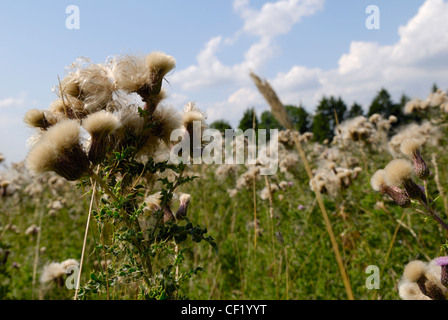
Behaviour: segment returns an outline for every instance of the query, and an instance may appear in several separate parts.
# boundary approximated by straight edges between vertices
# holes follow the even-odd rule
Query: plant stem
[[[349,300],[354,300],[353,294],[349,279],[344,266],[343,262],[333,230],[325,207],[322,198],[320,191],[317,188],[314,192],[319,206],[324,219],[327,231],[329,235],[332,246],[335,256],[341,275],[346,291]],[[294,131],[292,135],[295,143],[310,180],[314,178],[308,161],[305,153]]]
[[[75,293],[74,300],[77,300],[78,296],[79,286],[81,277],[82,269],[84,258],[87,239],[88,231],[90,223],[91,213],[96,193],[96,182],[93,182],[92,193],[92,195],[89,208],[85,232],[83,244],[81,256],[80,265],[78,276],[76,280],[75,289]]]
[[[32,291],[32,296],[34,300],[34,291],[36,279],[37,270],[37,266],[39,258],[39,250],[41,235],[42,231],[41,231],[43,215],[43,211],[41,208],[40,212],[39,219],[38,235],[37,236],[35,254],[35,258],[33,266],[33,270]],[[37,204],[36,206],[36,211],[37,209]]]
[[[448,225],[436,214],[426,202],[421,199],[419,199],[420,204],[424,207],[432,218],[436,221],[447,231],[448,231]]]
[[[144,251],[141,245],[137,239],[131,241],[136,248],[142,261],[145,265],[144,272],[144,279],[149,289],[151,287],[151,283],[149,279],[153,275],[151,259],[150,259],[149,255],[144,256],[143,253]],[[113,200],[115,202],[119,205],[119,200],[116,196],[112,191],[96,173],[91,170],[90,169],[90,173],[92,177],[102,188]],[[121,213],[123,219],[129,228],[137,228],[137,232],[141,231],[138,223],[134,224],[128,219],[127,214],[121,206],[119,209]]]

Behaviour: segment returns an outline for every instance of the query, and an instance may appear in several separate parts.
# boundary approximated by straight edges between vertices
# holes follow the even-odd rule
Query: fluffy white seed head
[[[92,135],[98,135],[108,134],[120,127],[120,121],[117,116],[111,113],[104,110],[91,114],[83,121],[83,127]]]
[[[403,159],[395,159],[390,162],[384,169],[385,173],[386,182],[394,186],[400,186],[405,179],[410,179],[414,171],[412,163],[407,160]]]
[[[70,73],[61,80],[61,85],[60,83],[64,96],[69,95],[73,97],[78,97],[80,93],[79,82],[76,77],[75,73]],[[59,93],[60,89],[61,88],[57,87],[57,92],[60,97],[62,96],[60,92]]]
[[[404,154],[410,157],[411,157],[418,152],[421,146],[423,145],[424,141],[423,139],[422,139],[411,138],[404,141],[403,141],[400,147],[400,151]]]
[[[61,150],[68,149],[75,145],[79,143],[80,126],[78,122],[71,120],[66,120],[58,123],[49,129],[47,133],[41,138],[52,144],[56,150],[60,151]]]
[[[60,120],[65,119],[70,119],[81,118],[85,116],[84,103],[80,100],[71,96],[67,96],[62,99],[58,99],[52,102],[49,107],[49,111],[53,113],[56,118]]]
[[[380,191],[381,187],[384,185],[386,185],[385,172],[383,169],[380,169],[375,172],[370,181],[370,183],[372,187],[375,191]]]
[[[75,73],[75,80],[79,85],[79,91],[80,89],[79,97],[85,104],[85,109],[89,112],[93,112],[104,109],[111,103],[112,98],[112,94],[115,88],[109,77],[109,71],[105,65],[101,64],[92,64],[84,68],[78,68]]]
[[[155,211],[159,209],[160,209],[161,202],[161,198],[162,196],[161,192],[157,192],[157,193],[151,195],[146,198],[145,201],[146,204],[148,209],[151,211]]]
[[[41,283],[45,283],[56,279],[61,277],[65,275],[65,268],[59,263],[50,263],[44,267],[44,269],[40,279]]]
[[[398,289],[399,295],[402,300],[431,300],[430,298],[422,293],[418,285],[414,282],[410,282],[405,279],[402,279],[398,285]]]
[[[42,173],[47,172],[52,170],[53,164],[56,161],[58,154],[52,145],[45,141],[41,141],[36,143],[34,147],[29,153],[26,159],[26,166],[30,172],[34,175],[38,175]]]
[[[70,266],[79,266],[79,262],[77,260],[73,259],[68,259],[60,263],[64,270],[65,270]]]
[[[183,193],[179,198],[180,203],[183,204],[189,204],[191,199],[191,198],[190,194],[187,194]]]
[[[163,76],[165,75],[175,67],[176,62],[174,58],[175,57],[173,57],[162,52],[153,52],[147,55],[146,55],[145,59],[146,65],[150,71],[151,72],[155,72],[159,74],[159,76]]]
[[[75,121],[71,120],[64,120],[49,128],[29,153],[26,160],[26,164],[31,173],[37,175],[49,171],[53,171],[54,165],[61,153],[71,149],[79,144],[80,125]]]
[[[167,146],[170,144],[170,138],[171,134],[175,129],[179,129],[182,125],[181,120],[181,115],[179,111],[175,107],[171,106],[159,106],[154,112],[153,116],[153,120],[157,123],[153,130],[155,135],[164,141]]]
[[[131,92],[135,92],[145,85],[149,78],[150,73],[148,68],[146,64],[146,60],[144,56],[121,56],[113,60],[112,65],[112,73],[116,86],[121,89]]]
[[[403,277],[409,281],[411,282],[415,282],[422,277],[425,273],[426,265],[427,264],[422,261],[418,260],[413,260],[406,265],[403,273]]]
[[[42,127],[42,124],[45,120],[45,116],[43,111],[36,109],[31,109],[26,113],[24,117],[24,121],[28,126],[33,127]]]

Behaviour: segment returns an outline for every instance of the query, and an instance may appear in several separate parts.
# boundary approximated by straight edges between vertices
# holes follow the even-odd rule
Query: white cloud
[[[241,75],[238,65],[233,66],[226,66],[217,58],[216,53],[222,44],[222,36],[212,38],[208,41],[200,52],[197,57],[197,65],[193,65],[186,68],[173,74],[172,81],[173,86],[179,84],[182,90],[189,90],[206,89],[220,84],[221,85],[233,81],[239,82]]]
[[[9,97],[2,99],[0,99],[0,108],[20,107],[23,107],[25,104],[25,98],[24,94],[21,94],[17,97]]]
[[[249,8],[249,1],[241,0],[236,0],[234,3],[234,9],[245,21],[243,28],[243,30],[250,34],[257,35],[261,37],[272,37],[289,32],[296,23],[300,22],[303,17],[312,15],[323,8],[324,0],[285,0],[274,2],[267,2],[259,11]]]
[[[284,104],[296,104],[303,103],[311,112],[323,95],[332,95],[341,96],[349,105],[356,101],[367,107],[376,93],[383,87],[389,90],[396,101],[403,92],[414,97],[426,98],[432,84],[436,82],[444,89],[448,87],[448,58],[448,2],[441,0],[426,0],[412,19],[398,29],[399,40],[391,45],[383,45],[374,42],[352,41],[346,53],[339,58],[337,68],[326,70],[298,65],[292,65],[289,71],[280,73],[268,80],[276,91]],[[182,93],[187,96],[195,89],[210,91],[224,88],[216,98],[219,102],[203,103],[198,99],[198,106],[207,109],[210,121],[223,118],[236,125],[246,108],[255,106],[259,111],[268,107],[248,76],[249,69],[254,71],[263,78],[263,69],[269,60],[280,51],[275,42],[275,36],[286,33],[304,17],[313,14],[322,8],[324,1],[314,1],[284,0],[266,3],[258,10],[251,7],[249,0],[234,0],[233,5],[234,9],[243,20],[243,27],[232,37],[223,39],[221,36],[210,39],[198,55],[197,64],[180,71],[174,75],[176,82],[186,91]],[[241,62],[233,65],[226,65],[217,57],[222,46],[233,46],[238,42],[238,38],[242,33],[257,35],[257,39],[244,54]],[[223,91],[227,92],[226,97],[221,96]]]
[[[196,58],[197,63],[173,74],[170,80],[173,87],[177,87],[184,91],[181,96],[185,98],[192,92],[194,96],[198,92],[212,90],[225,87],[225,91],[230,94],[227,98],[207,106],[210,121],[224,117],[234,122],[246,108],[256,103],[260,104],[263,100],[255,90],[249,76],[249,72],[261,70],[265,67],[268,61],[280,52],[274,41],[275,36],[289,32],[294,24],[298,23],[305,16],[312,15],[323,7],[324,0],[284,0],[266,3],[258,10],[251,7],[248,0],[234,0],[233,5],[234,10],[243,20],[243,27],[230,37],[217,36],[210,39],[199,52]],[[258,38],[243,55],[242,61],[233,65],[226,65],[220,61],[218,55],[223,46],[235,46],[239,38],[244,33],[257,36]],[[198,101],[198,105],[203,105]],[[234,108],[233,104],[238,104]]]
[[[448,3],[441,0],[427,0],[420,8],[418,12],[406,25],[399,28],[400,39],[395,44],[382,46],[377,43],[353,41],[347,53],[341,56],[338,62],[338,68],[330,70],[310,69],[303,66],[293,66],[289,72],[278,74],[275,78],[270,80],[278,92],[284,103],[296,103],[300,99],[307,101],[308,107],[312,109],[323,95],[340,95],[349,105],[355,101],[362,103],[367,107],[375,93],[382,87],[389,89],[396,101],[402,93],[406,93],[412,97],[417,96],[425,98],[429,92],[431,83],[435,82],[443,86],[448,86],[448,80],[446,76],[448,72],[448,36]],[[308,88],[303,86],[309,84]]]

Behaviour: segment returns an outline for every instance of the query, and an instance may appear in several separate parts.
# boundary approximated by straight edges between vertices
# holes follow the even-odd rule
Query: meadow
[[[171,164],[165,160],[170,148],[169,137],[174,128],[183,127],[185,132],[192,132],[192,121],[200,121],[200,131],[207,127],[206,116],[193,104],[186,105],[183,114],[163,105],[162,80],[175,64],[171,57],[162,54],[143,59],[124,57],[116,61],[108,75],[99,65],[80,66],[59,83],[58,99],[48,110],[28,112],[24,121],[38,131],[32,139],[30,155],[23,162],[2,166],[0,214],[0,299],[197,299],[338,300],[354,298],[364,300],[417,299],[423,295],[418,290],[421,278],[410,281],[400,290],[406,264],[417,259],[423,262],[426,285],[445,295],[447,290],[430,272],[427,263],[447,254],[446,229],[435,217],[448,222],[448,204],[445,191],[448,187],[446,110],[448,98],[443,91],[432,92],[427,99],[410,101],[403,112],[417,115],[415,122],[395,127],[396,118],[375,114],[369,117],[360,116],[338,123],[332,140],[317,142],[311,133],[299,133],[292,128],[280,131],[271,141],[278,141],[278,169],[274,175],[260,175],[261,164]],[[376,183],[371,179],[379,169],[387,168],[393,159],[402,159],[415,170],[394,185],[396,194],[386,188],[387,183]],[[145,107],[130,104],[114,85],[124,92],[140,95]],[[403,145],[413,140],[421,157],[416,160],[415,153],[403,154]],[[425,187],[414,197],[406,183],[411,180]],[[274,115],[282,123],[282,112],[266,97]],[[369,266],[379,271],[375,286],[371,287]],[[418,169],[422,158],[428,170],[423,176]],[[73,287],[81,265],[79,290]],[[405,201],[400,203],[393,196],[398,193]],[[443,274],[443,267],[439,266],[435,273]],[[65,270],[69,266],[75,266],[72,273]],[[426,292],[424,299],[436,297]],[[78,121],[84,128],[80,136]]]

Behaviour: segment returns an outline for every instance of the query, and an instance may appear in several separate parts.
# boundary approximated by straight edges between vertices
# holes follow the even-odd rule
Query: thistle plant
[[[425,141],[413,138],[411,138],[403,141],[400,147],[400,152],[409,157],[411,161],[404,159],[397,159],[393,160],[383,169],[377,170],[371,179],[371,185],[374,190],[379,192],[384,195],[388,195],[395,203],[404,208],[412,208],[425,216],[434,220],[446,231],[448,231],[448,226],[441,218],[436,211],[434,207],[435,202],[438,198],[433,200],[428,191],[428,179],[430,176],[430,171],[421,153],[421,147]],[[448,257],[440,257],[428,263],[418,260],[411,261],[405,266],[403,275],[398,286],[400,297],[405,300],[446,300],[448,292],[446,287],[448,283],[448,273],[447,269],[448,261]],[[418,185],[415,179],[416,178],[423,182],[423,185]]]
[[[86,236],[91,216],[95,220],[99,236],[93,254],[101,261],[106,261],[98,271],[92,271],[88,281],[76,293],[75,298],[87,298],[92,293],[104,294],[109,299],[112,289],[119,286],[139,287],[139,298],[150,299],[170,299],[183,298],[179,292],[182,283],[201,270],[198,266],[182,271],[185,251],[195,243],[206,241],[216,249],[216,245],[210,236],[206,236],[207,230],[192,223],[189,219],[190,195],[178,193],[183,184],[191,182],[196,178],[185,174],[185,163],[174,164],[169,160],[170,150],[178,141],[170,142],[172,130],[178,129],[188,133],[192,126],[191,121],[199,121],[206,127],[204,114],[192,104],[188,104],[183,114],[172,107],[161,104],[166,95],[161,85],[166,76],[175,66],[174,58],[160,52],[154,52],[144,56],[127,56],[115,57],[104,64],[94,64],[84,61],[77,61],[54,89],[58,97],[46,110],[29,110],[24,117],[25,123],[37,130],[29,140],[31,148],[26,160],[27,169],[35,176],[51,171],[70,181],[76,181],[78,186],[91,191],[91,205],[88,214]],[[82,271],[84,251],[81,256]]]
[[[397,204],[402,207],[412,207],[418,212],[428,217],[433,219],[444,229],[448,232],[448,226],[439,216],[434,207],[434,203],[438,198],[433,200],[430,196],[428,190],[428,179],[430,171],[420,152],[423,141],[411,138],[403,141],[400,149],[402,153],[410,158],[412,162],[406,159],[394,159],[383,169],[377,170],[371,178],[371,185],[374,190],[387,195]],[[419,179],[424,185],[417,184],[415,178]]]
[[[447,283],[447,276],[446,265],[448,257],[444,256],[434,259],[428,263],[418,260],[411,261],[405,266],[403,274],[398,286],[399,294],[403,300],[445,300],[448,294]]]

